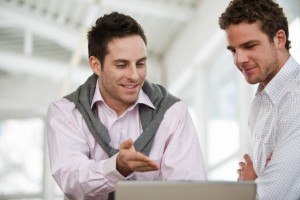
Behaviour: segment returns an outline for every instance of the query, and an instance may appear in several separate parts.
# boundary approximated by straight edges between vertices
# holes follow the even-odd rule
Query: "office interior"
[[[32,199],[59,200],[65,198],[51,176],[47,145],[46,113],[49,103],[75,90],[92,72],[88,63],[86,32],[96,19],[106,13],[116,11],[133,16],[143,27],[148,40],[148,79],[164,86],[173,94],[182,99],[187,105],[195,123],[203,152],[209,180],[223,180],[234,181],[238,178],[236,171],[243,154],[247,151],[248,136],[247,127],[247,118],[251,101],[255,93],[256,85],[249,85],[234,65],[231,54],[226,48],[226,37],[224,31],[219,29],[218,18],[228,4],[230,0],[0,0],[0,199]],[[291,53],[300,63],[300,0],[276,0],[284,9],[288,19],[292,44]]]

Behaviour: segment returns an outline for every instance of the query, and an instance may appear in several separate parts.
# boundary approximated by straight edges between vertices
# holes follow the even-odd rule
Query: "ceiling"
[[[165,70],[163,66],[173,66],[175,61],[178,66],[189,65],[196,59],[197,54],[202,53],[201,46],[205,47],[204,37],[208,40],[215,40],[216,34],[212,34],[217,27],[215,13],[220,13],[218,9],[223,9],[228,1],[207,0],[92,0],[0,0],[0,119],[20,118],[25,117],[45,116],[49,102],[59,98],[75,88],[91,74],[87,61],[86,32],[99,16],[112,11],[118,11],[132,16],[144,27],[148,42],[149,65],[154,66],[149,71],[148,77],[157,82],[163,82]],[[181,77],[180,69],[171,71]],[[194,26],[197,21],[199,26]]]

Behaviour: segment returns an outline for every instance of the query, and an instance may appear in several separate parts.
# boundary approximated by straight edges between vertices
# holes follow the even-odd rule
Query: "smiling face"
[[[266,86],[270,81],[277,73],[283,65],[280,59],[280,55],[279,50],[282,49],[282,43],[286,41],[281,40],[282,34],[285,36],[283,31],[281,30],[278,31],[272,42],[265,33],[261,31],[259,21],[252,24],[244,23],[237,24],[230,24],[226,30],[228,42],[228,48],[232,53],[234,58],[234,62],[238,69],[242,72],[245,77],[246,81],[251,84],[262,83]]]
[[[90,58],[90,64],[93,70],[99,77],[99,88],[104,100],[108,106],[116,111],[118,115],[122,114],[128,107],[136,102],[140,91],[144,83],[147,74],[146,59],[147,59],[146,46],[142,38],[136,35],[113,39],[109,44],[108,42],[108,53],[105,57],[102,68],[98,59],[92,56]]]

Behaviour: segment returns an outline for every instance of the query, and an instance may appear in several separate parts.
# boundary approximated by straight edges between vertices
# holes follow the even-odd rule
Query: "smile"
[[[138,84],[132,85],[126,85],[122,84],[122,86],[128,89],[133,89],[138,86],[136,85]]]
[[[245,72],[247,72],[255,68],[256,67],[252,67],[252,68],[241,69]]]
[[[250,67],[252,68],[242,68],[242,72],[245,74],[250,74],[251,73],[254,68],[255,70],[255,67]]]

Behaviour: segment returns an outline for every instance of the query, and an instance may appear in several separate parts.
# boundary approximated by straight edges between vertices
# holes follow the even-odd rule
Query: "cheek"
[[[113,87],[111,86],[114,85],[115,81],[116,81],[114,77],[114,74],[108,73],[102,73],[100,77],[100,79],[103,85],[105,85],[106,89],[107,88]]]
[[[123,75],[121,71],[115,70],[109,70],[104,73],[102,73],[102,77],[108,81],[113,81],[111,82],[118,80]]]
[[[240,71],[242,70],[240,69],[238,64],[235,59],[233,61],[236,68]]]
[[[142,68],[144,69],[140,69],[138,72],[140,80],[141,79],[145,79],[145,78],[147,74],[147,68]]]

